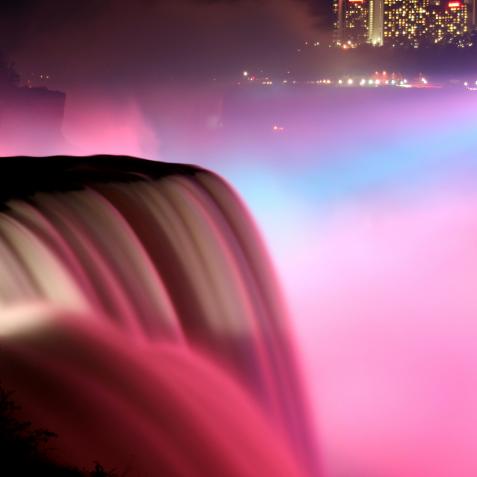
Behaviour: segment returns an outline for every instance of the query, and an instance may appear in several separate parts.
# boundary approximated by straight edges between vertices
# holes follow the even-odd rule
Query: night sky
[[[234,75],[243,68],[256,69],[286,68],[287,64],[303,41],[330,34],[328,0],[134,0],[39,1],[27,0],[9,0],[0,5],[0,48],[13,60],[24,77],[32,73],[48,73],[53,77],[51,85],[68,89],[79,84],[83,87],[105,85],[112,88],[153,81],[187,79],[192,80],[223,75]]]

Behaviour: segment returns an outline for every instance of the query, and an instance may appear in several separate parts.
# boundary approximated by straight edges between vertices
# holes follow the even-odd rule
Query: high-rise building
[[[347,0],[347,6],[345,14],[345,26],[344,24],[346,39],[354,45],[362,44],[368,42],[369,16],[369,0]]]
[[[477,30],[477,17],[476,6],[477,0],[334,0],[335,28],[334,41],[336,45],[344,47],[361,45],[367,43],[377,46],[385,45],[399,47],[417,47],[434,44],[453,44],[459,46],[471,46],[470,33]]]
[[[382,46],[384,39],[384,0],[370,0],[369,7],[369,21],[368,38],[368,42],[375,46]]]
[[[333,43],[336,45],[340,45],[343,40],[344,18],[344,0],[333,0],[333,15],[334,19],[333,30]]]
[[[428,0],[384,0],[384,43],[394,46],[409,46],[418,47],[423,39],[426,30],[428,6]]]
[[[469,6],[471,13],[471,15],[469,15],[470,21],[470,29],[473,33],[477,28],[477,0],[469,0]]]
[[[459,46],[467,46],[470,42],[470,34],[472,27],[471,4],[461,0],[452,0],[443,2],[440,0],[431,0],[428,19],[426,36],[433,44],[453,44]]]
[[[369,0],[334,0],[333,6],[335,18],[334,29],[334,43],[338,45],[347,45],[356,46],[367,42],[369,35]]]

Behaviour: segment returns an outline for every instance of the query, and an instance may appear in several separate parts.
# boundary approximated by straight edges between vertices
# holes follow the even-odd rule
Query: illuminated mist
[[[5,319],[5,360],[25,367],[25,376],[36,376],[35,359],[43,363],[52,383],[58,374],[69,376],[69,396],[88,378],[98,394],[114,401],[114,412],[131,413],[131,403],[142,402],[155,385],[180,394],[174,375],[183,375],[184,387],[203,394],[204,406],[215,405],[232,427],[245,421],[229,415],[230,409],[211,389],[227,389],[231,398],[245,407],[257,436],[248,443],[261,451],[263,466],[277,466],[261,475],[293,475],[295,449],[303,449],[298,460],[307,461],[310,443],[295,445],[302,428],[316,428],[322,476],[382,477],[474,477],[477,472],[477,350],[476,302],[473,284],[477,278],[476,209],[477,97],[470,91],[439,90],[433,91],[329,91],[325,94],[273,88],[265,92],[217,87],[189,89],[171,86],[167,92],[148,88],[132,97],[104,99],[71,95],[67,100],[63,134],[65,143],[50,150],[58,154],[125,153],[160,160],[197,164],[222,174],[241,195],[256,218],[274,260],[291,312],[291,324],[282,334],[297,346],[278,346],[289,358],[270,374],[272,343],[255,339],[263,321],[248,320],[251,295],[248,278],[240,281],[235,274],[242,266],[230,266],[228,251],[215,256],[216,251],[238,239],[228,232],[217,235],[217,218],[193,214],[209,180],[222,190],[213,207],[231,194],[215,176],[201,175],[200,186],[189,178],[165,179],[158,188],[149,185],[109,186],[57,196],[38,195],[33,206],[18,201],[2,219],[2,238],[8,229],[28,260],[35,255],[39,276],[53,258],[44,250],[52,247],[81,269],[88,262],[102,275],[79,292],[60,263],[53,263],[59,287],[48,281],[54,303],[61,306],[61,296],[78,304],[74,312],[14,309],[14,321],[33,316],[35,325],[47,318],[40,334],[12,328]],[[135,210],[148,215],[147,223],[159,228],[161,220],[175,220],[167,208],[172,207],[195,233],[183,244],[182,224],[162,228],[174,234],[183,253],[173,252],[198,288],[187,317],[197,310],[201,327],[194,329],[194,341],[207,351],[205,358],[189,347],[143,351],[145,337],[156,334],[180,341],[183,331],[174,314],[180,299],[161,300],[148,288],[134,289],[140,282],[161,290],[162,270],[129,241],[153,240],[149,230],[142,230]],[[148,434],[143,453],[123,462],[133,468],[139,461],[149,465],[151,444],[160,438],[152,432],[153,412],[145,405],[129,423],[132,432]],[[73,447],[77,441],[68,425],[66,404],[54,400],[54,390],[31,415],[41,422],[44,410]],[[111,376],[83,358],[81,343],[88,341],[94,350],[105,349],[106,361],[132,367],[127,376],[144,373],[145,380],[134,379],[134,391],[119,369]],[[164,320],[153,326],[150,317],[137,323],[134,293],[142,293],[147,307],[159,306]],[[89,450],[81,446],[64,449],[66,457],[98,459],[96,442]],[[107,210],[124,196],[135,197],[131,211],[124,200],[119,210],[130,214],[129,225]],[[10,297],[39,296],[27,277],[18,276],[21,287],[12,289]],[[304,393],[312,404],[313,417],[307,416],[300,383],[288,384],[299,368],[304,369]],[[15,387],[33,395],[44,383],[38,378],[22,383],[10,376]],[[118,302],[100,303],[101,283],[112,283]],[[236,475],[249,475],[236,463],[241,450],[234,451],[223,469],[236,468]],[[208,391],[188,377],[190,369],[212,382]],[[266,299],[280,317],[284,308],[278,293]],[[32,232],[50,237],[38,250],[33,249]],[[269,421],[293,437],[270,436]],[[72,242],[83,254],[96,249],[96,258],[71,255]],[[230,364],[235,382],[209,353]],[[296,423],[290,425],[292,401],[301,409]],[[156,354],[164,366],[154,370],[147,353]],[[232,246],[233,260],[251,267],[256,259],[243,261]],[[162,248],[152,243],[143,246],[152,257]],[[120,335],[126,328],[135,344],[125,345]],[[192,426],[187,406],[178,421]],[[62,230],[60,236],[45,221],[44,214]],[[122,402],[110,392],[117,387],[125,393]],[[105,463],[109,463],[107,436],[103,436]],[[90,292],[101,311],[92,315]],[[210,272],[213,285],[202,284],[200,278]],[[65,365],[51,364],[50,349]],[[194,432],[186,431],[174,442],[190,439]],[[153,219],[152,203],[165,216]],[[125,239],[111,244],[107,234]],[[232,312],[230,322],[215,317]],[[91,408],[88,403],[77,402],[78,410]],[[288,395],[296,384],[298,400]],[[231,347],[224,345],[231,336],[237,338]],[[284,402],[271,404],[276,396],[283,396]],[[224,276],[228,285],[213,281]],[[238,320],[231,310],[242,309]],[[112,423],[113,411],[103,421]],[[285,464],[270,457],[279,454]],[[87,324],[99,321],[97,329]]]

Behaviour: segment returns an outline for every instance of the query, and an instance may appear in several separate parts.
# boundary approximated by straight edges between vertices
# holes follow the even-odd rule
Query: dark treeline
[[[58,463],[49,457],[48,452],[51,445],[58,436],[54,433],[45,429],[35,429],[31,422],[20,419],[18,415],[21,409],[14,400],[14,393],[0,386],[0,475],[7,477],[21,477],[25,476],[34,477],[38,476],[59,477],[115,477],[119,475],[114,471],[105,470],[99,463],[95,463],[93,469],[87,470]]]

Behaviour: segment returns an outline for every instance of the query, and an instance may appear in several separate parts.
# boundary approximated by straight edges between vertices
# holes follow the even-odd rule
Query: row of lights
[[[341,86],[344,85],[351,86],[358,84],[361,86],[373,86],[388,85],[397,86],[410,87],[407,79],[398,80],[392,79],[386,79],[384,80],[371,78],[367,79],[363,78],[356,82],[352,77],[345,80],[339,79],[336,83]],[[333,81],[329,78],[320,80],[308,82],[310,84],[315,84],[332,85]],[[265,86],[272,86],[274,82],[267,78],[260,83]],[[254,77],[249,77],[249,72],[244,71],[242,75],[250,80],[256,79]],[[421,76],[420,83],[427,85],[429,80]],[[293,80],[291,81],[287,80],[283,80],[282,83],[285,84],[291,83],[296,85],[297,81]],[[470,83],[466,82],[463,85],[467,87]],[[477,81],[475,83],[477,86]]]
[[[372,79],[368,79],[362,78],[359,82],[359,86],[368,86],[393,85],[404,86],[408,85],[408,79],[398,80],[393,80],[395,79],[388,80]],[[357,83],[354,79],[349,78],[345,81],[341,79],[337,81],[339,85],[345,85],[352,86]],[[424,84],[429,84],[425,78],[421,78],[421,82]]]

